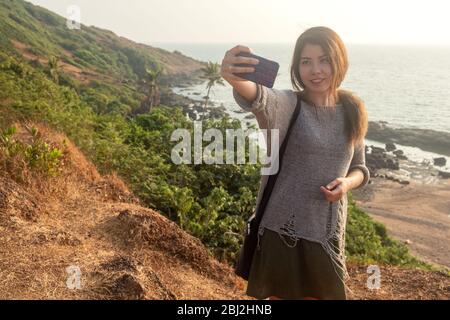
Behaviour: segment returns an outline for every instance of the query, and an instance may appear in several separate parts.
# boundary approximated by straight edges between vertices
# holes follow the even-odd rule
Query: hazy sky
[[[397,44],[450,45],[450,0],[373,0],[369,1],[355,0],[238,0],[31,0],[30,2],[43,6],[66,17],[69,5],[78,5],[81,10],[81,23],[88,25],[93,25],[113,31],[117,34],[139,42],[149,43],[158,42],[218,42],[242,44],[260,42],[286,42],[293,43],[305,28],[321,25],[327,26],[335,30],[347,44],[357,43],[370,44]]]

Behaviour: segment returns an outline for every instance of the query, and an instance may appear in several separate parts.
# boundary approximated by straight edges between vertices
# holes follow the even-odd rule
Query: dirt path
[[[390,235],[407,243],[413,254],[432,264],[436,264],[450,268],[450,180],[436,179],[433,183],[416,180],[412,180],[410,185],[404,186],[392,181],[377,177],[372,179],[373,182],[361,190],[354,190],[353,194],[357,205],[370,214],[373,218],[386,226]]]

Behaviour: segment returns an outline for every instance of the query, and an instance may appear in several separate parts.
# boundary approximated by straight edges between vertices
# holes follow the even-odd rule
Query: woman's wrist
[[[357,188],[364,180],[364,175],[362,171],[358,169],[354,169],[356,170],[352,170],[344,179],[345,179],[345,188],[347,189],[346,192],[350,191]]]

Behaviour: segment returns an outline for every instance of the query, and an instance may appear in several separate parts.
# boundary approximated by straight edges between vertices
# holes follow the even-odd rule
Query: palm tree
[[[58,64],[58,60],[55,56],[51,56],[48,61],[48,66],[50,75],[53,81],[58,84],[59,82],[59,75]]]
[[[205,102],[203,114],[202,116],[202,120],[204,119],[209,98],[211,88],[216,84],[225,85],[223,81],[222,77],[220,73],[220,67],[219,63],[214,63],[210,61],[209,60],[206,67],[202,68],[203,74],[200,78],[205,80],[208,81],[207,84],[207,94],[205,98]]]
[[[158,79],[161,75],[163,71],[163,69],[159,67],[155,68],[157,69],[150,69],[146,68],[146,83],[148,87],[148,93],[145,102],[147,109],[146,111],[150,112],[154,104],[159,104],[159,92]]]

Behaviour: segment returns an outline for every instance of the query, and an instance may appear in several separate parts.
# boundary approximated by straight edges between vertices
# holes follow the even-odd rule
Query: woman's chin
[[[319,88],[316,87],[316,88],[307,87],[306,89],[310,92],[318,94],[322,93],[326,94],[329,90],[329,87]]]

